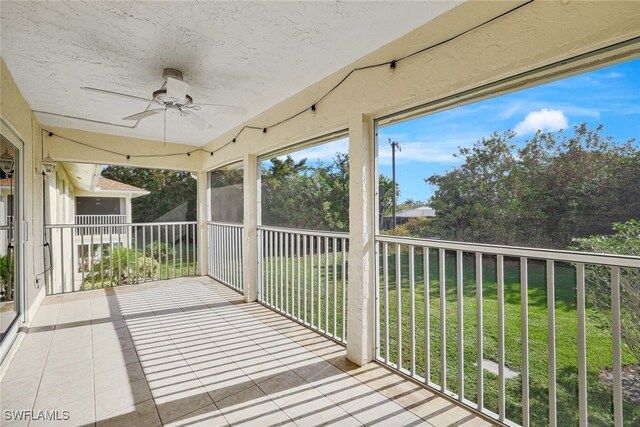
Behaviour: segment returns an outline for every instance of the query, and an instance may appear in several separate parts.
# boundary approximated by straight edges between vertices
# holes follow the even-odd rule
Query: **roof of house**
[[[414,218],[415,217],[435,217],[436,213],[434,209],[428,206],[422,206],[420,207],[404,211],[396,214],[396,217]]]
[[[143,193],[148,194],[147,190],[113,180],[103,177],[99,177],[96,187],[96,190],[107,191],[115,191],[128,192]]]

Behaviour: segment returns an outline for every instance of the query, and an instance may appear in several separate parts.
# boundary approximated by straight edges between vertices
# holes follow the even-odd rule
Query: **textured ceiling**
[[[378,1],[206,2],[160,1],[138,2],[65,2],[3,1],[0,10],[0,52],[23,94],[34,110],[131,126],[136,123],[120,120],[126,116],[145,110],[146,103],[82,91],[79,87],[90,86],[149,98],[162,84],[162,69],[169,67],[181,69],[195,102],[240,105],[248,111],[243,115],[225,114],[214,108],[203,108],[200,114],[214,126],[207,131],[198,130],[176,115],[168,114],[166,139],[171,142],[202,145],[224,132],[376,49],[403,35],[455,6],[459,1],[422,1],[418,2]],[[163,119],[161,114],[141,121],[134,129],[112,126],[38,113],[38,119],[42,124],[159,140],[163,140]]]

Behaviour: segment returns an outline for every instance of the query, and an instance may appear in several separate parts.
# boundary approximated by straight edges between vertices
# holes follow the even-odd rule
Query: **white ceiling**
[[[2,1],[0,12],[0,52],[24,96],[35,111],[42,111],[124,125],[136,124],[120,118],[145,110],[146,103],[82,91],[79,87],[90,86],[149,98],[162,84],[162,69],[170,67],[182,70],[195,102],[241,105],[247,109],[247,115],[223,115],[219,110],[203,108],[200,114],[214,126],[211,130],[198,131],[178,116],[167,115],[167,141],[201,146],[224,132],[450,9],[461,1],[359,1],[197,2],[187,1],[72,2]],[[101,124],[38,113],[37,118],[42,124],[158,140],[163,140],[162,114],[140,121],[135,129]]]

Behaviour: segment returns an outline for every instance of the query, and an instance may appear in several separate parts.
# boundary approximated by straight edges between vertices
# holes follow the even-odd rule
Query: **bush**
[[[159,276],[160,268],[159,262],[150,257],[143,257],[142,252],[136,249],[118,248],[111,253],[94,262],[93,270],[86,273],[82,288],[86,290],[91,289],[96,289],[115,286],[123,284],[129,284],[147,278],[153,279]],[[129,264],[127,269],[127,260],[128,258]],[[113,263],[113,269],[110,268]]]
[[[174,254],[173,249],[173,245],[168,244],[155,241],[146,246],[146,255],[162,263],[164,262],[168,262],[168,260],[173,258]]]
[[[620,273],[621,325],[622,339],[636,359],[640,362],[640,273],[638,269],[622,268]],[[624,223],[616,223],[612,225],[615,234],[594,236],[574,240],[574,245],[570,249],[590,252],[636,256],[640,256],[640,223],[637,219]],[[589,266],[587,270],[586,283],[587,301],[604,314],[604,317],[610,326],[612,321],[611,310],[611,298],[610,269],[602,266]]]
[[[10,262],[8,258],[10,255],[0,256],[0,301],[12,301],[14,297],[14,288],[9,281],[9,272],[14,272],[14,257],[12,256]]]

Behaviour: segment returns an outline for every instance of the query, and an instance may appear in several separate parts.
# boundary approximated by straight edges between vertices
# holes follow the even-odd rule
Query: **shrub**
[[[9,255],[5,255],[0,257],[0,300],[5,301],[11,301],[14,297],[13,292],[14,288],[9,280],[9,273],[14,271],[14,259],[13,255],[9,261]]]
[[[100,259],[94,262],[93,269],[85,274],[85,278],[83,284],[83,289],[96,289],[115,286],[123,284],[129,284],[145,278],[154,278],[158,277],[160,270],[159,262],[150,257],[143,257],[142,252],[135,249],[119,248],[114,250],[111,254],[105,255]]]
[[[640,273],[638,269],[622,268],[620,273],[621,325],[622,339],[636,359],[640,362],[640,285]],[[574,240],[574,245],[569,249],[600,253],[640,256],[640,222],[636,220],[631,220],[625,223],[616,223],[612,225],[615,234],[594,236]],[[602,266],[589,266],[586,275],[587,284],[586,292],[589,303],[604,314],[605,320],[611,325],[612,320],[611,311],[611,276],[610,269]]]
[[[168,244],[155,241],[146,246],[145,254],[155,260],[161,262],[168,262],[168,260],[173,258],[174,254],[173,249],[173,245]]]

